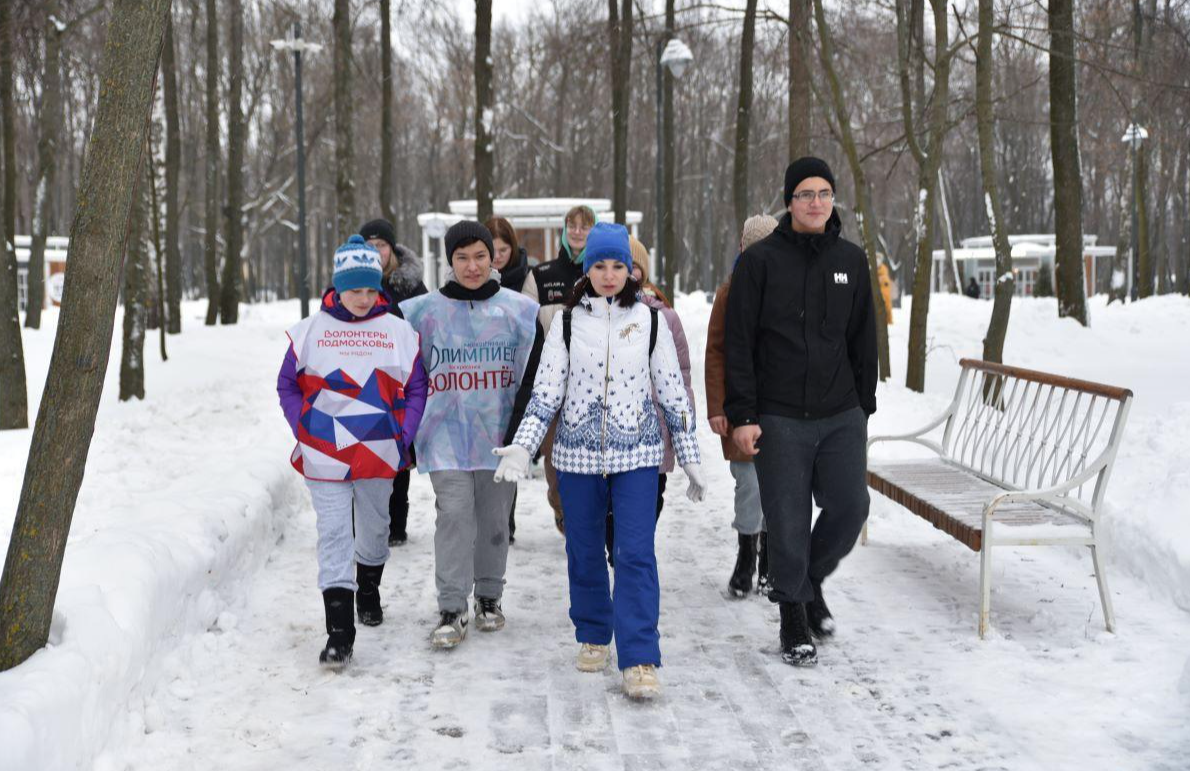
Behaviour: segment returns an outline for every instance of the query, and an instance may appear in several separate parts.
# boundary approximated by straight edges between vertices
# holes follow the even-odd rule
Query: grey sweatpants
[[[743,535],[754,535],[766,531],[760,495],[760,490],[754,462],[729,461],[730,471],[735,481],[734,496],[734,516],[733,528]]]
[[[354,563],[373,566],[385,564],[389,556],[388,537],[389,523],[388,502],[393,483],[391,479],[363,479],[354,481],[332,482],[306,480],[316,514],[318,539],[319,589],[344,588],[356,591]],[[353,499],[355,505],[354,536],[353,529]]]
[[[473,588],[476,597],[499,599],[502,595],[508,552],[508,515],[517,484],[510,482],[494,483],[492,470],[464,471],[431,471],[430,477],[436,498],[435,561],[435,577],[440,611],[465,612]]]
[[[802,420],[762,414],[758,419],[762,434],[755,462],[768,533],[770,596],[771,601],[810,602],[814,595],[810,578],[820,581],[830,575],[854,546],[868,515],[870,501],[866,481],[867,417],[858,407],[827,418]],[[822,510],[811,531],[812,502],[817,502]]]

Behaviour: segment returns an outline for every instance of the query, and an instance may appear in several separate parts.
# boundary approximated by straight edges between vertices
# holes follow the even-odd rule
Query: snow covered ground
[[[584,675],[574,670],[562,540],[553,528],[541,478],[523,484],[504,604],[509,620],[504,632],[473,635],[455,652],[432,652],[426,642],[435,613],[432,554],[433,502],[427,478],[414,477],[409,544],[394,551],[384,578],[385,625],[359,629],[355,662],[341,675],[324,674],[315,663],[324,635],[315,578],[313,513],[300,479],[285,463],[291,445],[272,387],[296,304],[245,307],[238,328],[203,328],[201,304],[187,305],[186,332],[171,339],[168,364],[150,352],[145,403],[118,404],[112,367],[68,548],[51,646],[0,680],[0,769],[549,768],[601,769],[732,768],[1184,769],[1190,741],[1190,302],[1171,296],[1120,308],[1093,301],[1091,330],[1057,319],[1053,300],[1016,301],[1006,361],[1132,388],[1137,398],[1108,496],[1109,573],[1120,632],[1104,632],[1089,555],[1074,549],[999,549],[995,565],[992,636],[981,642],[976,635],[978,556],[886,500],[874,495],[870,545],[855,550],[826,587],[841,632],[821,648],[819,668],[795,671],[778,660],[775,607],[757,597],[737,602],[723,597],[736,541],[730,528],[732,484],[714,436],[702,426],[703,457],[712,482],[709,501],[695,507],[681,495],[686,481],[674,478],[659,528],[665,697],[657,704],[632,704],[620,696],[618,674]],[[873,433],[915,427],[948,403],[962,356],[978,356],[991,303],[939,295],[932,298],[927,394],[902,389],[909,306],[898,310],[892,331],[893,381],[881,387]],[[0,433],[0,548],[6,548],[31,432]],[[43,331],[25,334],[32,406],[39,400],[57,317],[50,314]],[[693,351],[702,351],[709,306],[700,294],[678,301]],[[695,382],[701,400],[701,356],[695,356]]]

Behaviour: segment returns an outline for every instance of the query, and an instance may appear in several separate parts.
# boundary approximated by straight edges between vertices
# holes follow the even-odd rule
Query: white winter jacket
[[[662,464],[664,448],[657,407],[652,395],[654,388],[680,464],[699,463],[699,451],[695,435],[696,420],[685,389],[674,343],[664,315],[658,314],[656,344],[650,361],[649,346],[651,315],[648,305],[638,302],[628,309],[599,297],[584,297],[572,312],[570,352],[565,346],[562,321],[552,324],[543,349],[529,405],[512,443],[535,453],[557,411],[562,411],[553,448],[552,463],[558,471],[586,474],[614,474]]]

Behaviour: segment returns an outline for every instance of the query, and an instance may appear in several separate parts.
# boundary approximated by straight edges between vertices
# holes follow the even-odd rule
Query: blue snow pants
[[[645,664],[660,665],[658,621],[660,594],[654,543],[658,478],[658,467],[647,467],[607,476],[557,472],[565,519],[570,599],[570,617],[575,626],[577,642],[606,645],[614,638],[619,669]],[[605,528],[609,506],[614,509],[615,589],[610,592],[608,568],[605,558]]]

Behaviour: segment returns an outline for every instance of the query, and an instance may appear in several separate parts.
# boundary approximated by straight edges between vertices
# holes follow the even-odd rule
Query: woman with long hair
[[[652,699],[661,692],[656,669],[661,663],[658,626],[660,594],[654,543],[658,478],[664,450],[657,405],[669,429],[678,459],[689,479],[688,498],[698,502],[705,494],[692,408],[685,389],[673,339],[664,316],[637,300],[638,285],[630,277],[632,261],[626,228],[600,222],[588,236],[583,263],[584,273],[558,322],[551,325],[526,413],[510,445],[494,450],[501,458],[495,477],[514,480],[526,477],[529,463],[556,414],[560,413],[553,453],[565,518],[571,617],[580,647],[575,666],[583,672],[596,672],[608,667],[613,638],[627,696]],[[610,502],[615,511],[615,588],[612,594],[604,554],[604,526]]]

